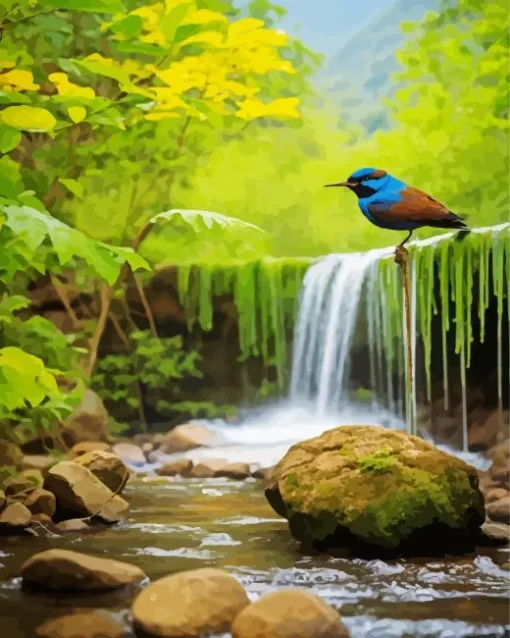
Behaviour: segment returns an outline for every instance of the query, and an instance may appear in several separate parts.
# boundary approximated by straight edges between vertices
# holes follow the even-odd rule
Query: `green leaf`
[[[173,42],[175,34],[182,20],[188,12],[189,8],[189,3],[182,3],[172,8],[160,21],[160,28],[168,42]]]
[[[156,57],[160,57],[168,53],[169,49],[157,45],[140,42],[119,42],[115,44],[115,48],[121,53],[146,55]]]
[[[84,197],[84,187],[79,182],[74,179],[66,179],[60,178],[62,179],[57,180],[64,185],[70,192],[80,198]]]
[[[22,136],[21,132],[18,130],[9,126],[4,125],[0,125],[0,153],[7,153],[16,148],[21,140]]]
[[[19,130],[24,130],[34,132],[47,132],[52,131],[56,124],[56,120],[50,112],[43,108],[28,106],[11,106],[0,112],[0,121],[7,125]]]
[[[40,5],[57,9],[61,9],[77,11],[100,13],[111,13],[109,14],[124,12],[125,8],[121,0],[39,0]]]
[[[134,15],[129,15],[111,25],[111,30],[115,33],[125,38],[130,38],[138,36],[141,32],[143,27],[143,22],[140,16]]]
[[[0,159],[0,195],[4,197],[15,198],[23,191],[23,186],[20,174],[20,166],[9,157],[5,156]]]
[[[135,252],[130,248],[126,247],[110,246],[103,245],[110,251],[113,252],[119,256],[123,262],[127,262],[130,266],[133,271],[141,270],[145,270],[149,271],[153,269],[151,267],[147,262],[142,256]]]
[[[248,231],[265,234],[265,231],[257,226],[239,219],[208,211],[198,210],[174,209],[157,214],[149,220],[149,224],[166,224],[170,223],[179,226],[183,226],[191,229],[197,234],[201,233],[207,230],[217,229],[227,233],[234,232],[244,232]]]

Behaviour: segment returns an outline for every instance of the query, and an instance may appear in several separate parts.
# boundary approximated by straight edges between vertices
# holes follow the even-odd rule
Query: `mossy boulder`
[[[371,550],[413,554],[432,554],[471,549],[485,518],[483,497],[479,489],[477,471],[459,459],[441,451],[418,437],[376,426],[344,426],[326,432],[320,436],[293,446],[275,468],[265,494],[273,509],[288,520],[291,533],[300,542],[323,549],[344,548],[361,552]]]

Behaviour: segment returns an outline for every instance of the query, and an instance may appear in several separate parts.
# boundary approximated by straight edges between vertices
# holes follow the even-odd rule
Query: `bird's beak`
[[[353,185],[351,183],[347,181],[348,182],[342,182],[327,184],[323,187],[349,187]]]

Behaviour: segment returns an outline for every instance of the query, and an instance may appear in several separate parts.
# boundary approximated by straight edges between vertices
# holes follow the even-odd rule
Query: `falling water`
[[[318,414],[323,415],[349,403],[348,389],[349,371],[358,318],[363,298],[362,291],[368,286],[367,305],[368,340],[370,355],[370,370],[372,388],[376,389],[380,381],[386,378],[389,391],[387,395],[393,397],[392,379],[388,369],[384,370],[383,354],[384,346],[382,340],[384,332],[381,328],[381,322],[388,320],[383,308],[385,293],[377,276],[377,265],[380,259],[391,253],[390,248],[362,253],[329,256],[310,268],[305,278],[295,334],[290,396],[295,401],[307,400],[313,403]],[[390,408],[394,408],[392,399]]]

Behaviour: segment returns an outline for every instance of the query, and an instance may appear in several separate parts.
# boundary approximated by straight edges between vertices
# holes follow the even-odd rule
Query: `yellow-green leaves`
[[[22,135],[20,131],[9,126],[4,125],[0,123],[0,153],[7,153],[14,149],[18,145],[21,140]]]
[[[121,0],[39,0],[39,4],[44,7],[67,10],[101,13],[111,13],[111,14],[124,11],[124,6]]]
[[[68,107],[67,111],[70,118],[74,123],[80,123],[85,119],[87,115],[87,111],[84,107],[78,106]]]
[[[21,105],[19,106],[10,106],[0,112],[0,122],[19,130],[23,130],[33,132],[49,132],[53,130],[56,124],[56,119],[50,112],[43,108]]]
[[[14,69],[0,75],[0,86],[3,90],[12,91],[34,91],[39,89],[39,85],[33,82],[33,76],[32,72],[25,70]]]
[[[297,109],[299,102],[299,98],[282,98],[266,104],[260,100],[254,98],[243,101],[237,114],[241,119],[251,120],[263,117],[300,118]]]

